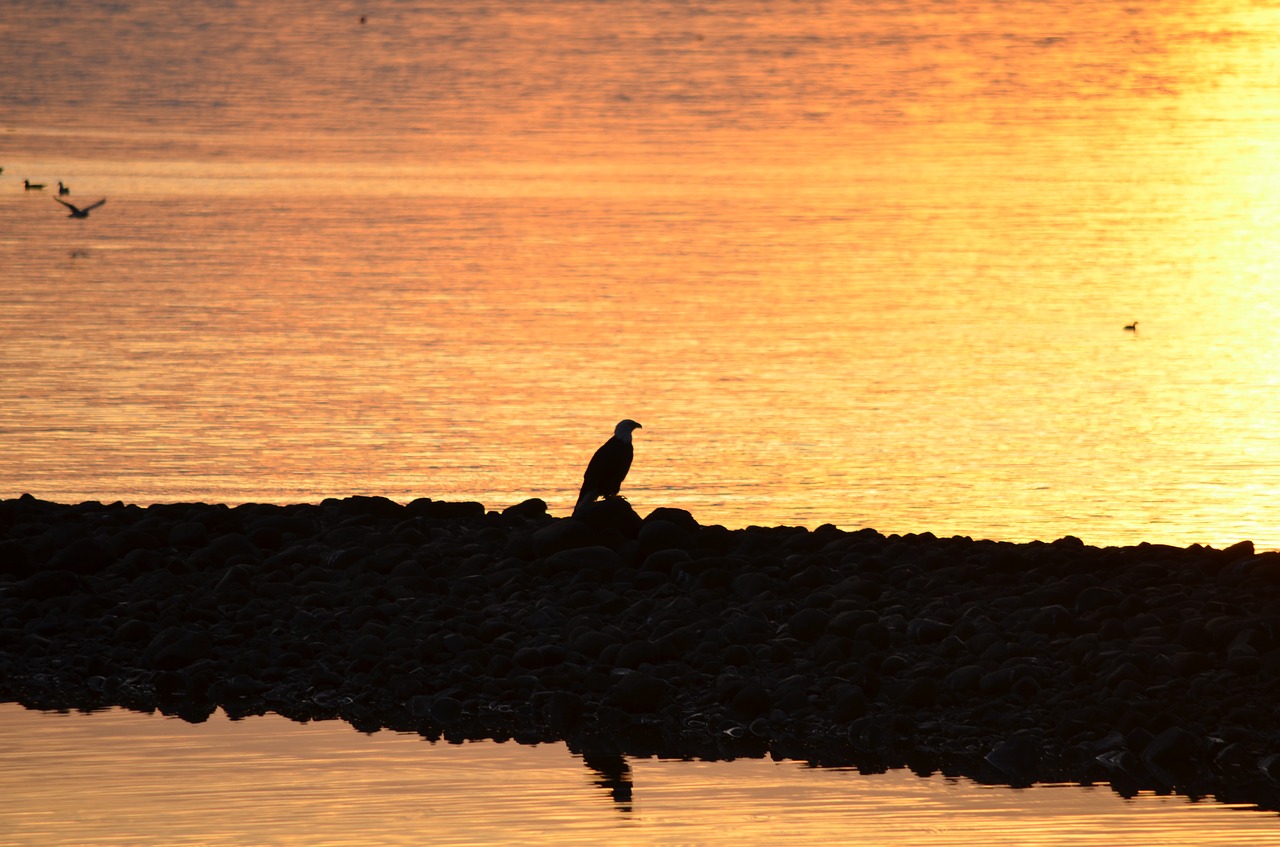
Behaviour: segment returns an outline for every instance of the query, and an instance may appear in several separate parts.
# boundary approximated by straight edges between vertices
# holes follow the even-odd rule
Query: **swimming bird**
[[[24,178],[24,186],[25,190],[42,190],[45,188],[45,184],[38,184],[32,183],[28,180]]]
[[[1137,331],[1138,321],[1135,321],[1127,325],[1123,328],[1127,331]]]
[[[52,199],[67,207],[70,211],[69,217],[73,218],[84,219],[88,217],[91,211],[105,204],[106,199],[104,198],[84,208],[80,208],[57,197]]]
[[[616,497],[632,463],[633,457],[632,432],[642,426],[631,419],[624,419],[616,425],[613,436],[597,449],[589,462],[583,477],[583,483],[573,513],[578,516],[590,503],[601,497],[608,498]]]
[[[70,188],[64,185],[61,180],[58,182],[59,190],[59,195],[64,196],[69,195],[71,192]]]

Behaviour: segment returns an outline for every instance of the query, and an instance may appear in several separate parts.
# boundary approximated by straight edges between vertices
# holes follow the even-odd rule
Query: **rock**
[[[773,628],[768,620],[762,616],[754,614],[738,614],[730,618],[719,630],[728,642],[743,644],[755,644],[763,642],[773,634]]]
[[[212,651],[212,640],[206,632],[179,626],[172,626],[161,631],[152,639],[143,652],[143,658],[147,665],[157,670],[179,670],[209,656]]]
[[[643,561],[642,568],[647,571],[669,574],[678,565],[692,561],[692,557],[687,551],[680,549],[662,549],[649,554]]]
[[[515,518],[526,520],[535,520],[547,517],[547,503],[539,498],[532,498],[508,507],[501,512],[504,517]]]
[[[800,610],[788,619],[787,626],[792,636],[802,641],[811,643],[815,641],[825,633],[830,621],[830,616],[826,611],[810,608]]]
[[[1014,677],[1012,669],[1008,667],[1001,667],[983,674],[979,680],[979,691],[985,696],[991,698],[1003,698],[1009,691],[1013,683]]]
[[[546,569],[550,573],[589,571],[602,575],[613,574],[621,565],[621,559],[618,554],[608,547],[600,546],[589,546],[563,550],[547,557],[545,563]]]
[[[266,683],[254,679],[246,674],[236,674],[216,687],[217,696],[224,700],[249,700],[260,696],[270,689]]]
[[[430,713],[433,720],[442,725],[448,726],[458,721],[462,714],[462,705],[457,699],[451,696],[443,695],[437,697],[431,702]]]
[[[1280,555],[1150,545],[1102,549],[1075,542],[1017,544],[792,527],[701,527],[683,510],[656,509],[642,522],[624,501],[597,504],[590,519],[550,519],[541,500],[487,514],[481,504],[396,503],[375,496],[296,506],[168,504],[148,508],[0,500],[0,697],[41,708],[96,708],[116,704],[202,720],[217,706],[238,717],[271,709],[301,720],[340,717],[369,732],[382,726],[460,741],[475,737],[571,741],[614,756],[770,756],[873,767],[902,763],[1020,784],[1039,778],[1096,780],[1101,772],[1122,792],[1190,785],[1200,794],[1270,785],[1257,766],[1280,738],[1280,631]]]
[[[1023,702],[1033,702],[1041,692],[1041,686],[1033,676],[1015,674],[1009,693],[1014,697]]]
[[[657,551],[673,549],[683,550],[691,545],[692,535],[687,529],[673,522],[651,518],[644,521],[637,538],[639,556],[643,558]]]
[[[892,642],[892,634],[883,623],[878,621],[865,624],[859,627],[855,635],[855,641],[867,648],[878,650],[886,649]]]
[[[1119,591],[1101,586],[1090,586],[1082,590],[1075,600],[1074,608],[1077,615],[1089,615],[1101,609],[1118,605],[1123,599],[1124,595]]]
[[[845,684],[837,687],[833,695],[834,705],[834,717],[839,721],[845,722],[854,720],[865,715],[869,709],[866,694],[858,685]]]
[[[544,659],[542,651],[537,646],[528,646],[518,649],[512,657],[512,661],[517,665],[523,668],[530,669],[535,669],[543,667],[544,663]]]
[[[669,699],[673,692],[671,684],[665,680],[640,671],[632,671],[621,675],[610,690],[606,703],[615,708],[632,713],[652,713],[658,711]]]
[[[1171,657],[1171,670],[1180,677],[1190,677],[1211,669],[1215,664],[1215,658],[1211,654],[1187,651],[1181,651]]]
[[[597,501],[586,506],[575,518],[585,521],[595,532],[613,532],[630,539],[636,538],[644,523],[626,500],[620,496]]]
[[[1047,635],[1072,634],[1075,624],[1075,616],[1062,605],[1054,604],[1043,608],[1034,615],[1027,625],[1029,630]]]
[[[103,541],[94,537],[78,538],[54,555],[49,565],[50,569],[69,571],[80,574],[97,574],[109,568],[115,562],[115,554],[113,549]]]
[[[346,515],[355,515],[394,519],[402,517],[405,513],[406,508],[388,498],[381,496],[372,496],[356,495],[339,500],[326,500],[322,505],[335,507]],[[427,507],[431,506],[431,501],[425,497],[423,501],[413,501]]]
[[[371,667],[385,655],[387,651],[386,645],[382,638],[372,634],[365,634],[358,637],[351,645],[347,652],[348,658],[355,667],[367,669]]]
[[[979,665],[966,665],[949,672],[942,682],[943,688],[955,692],[966,692],[976,690],[985,674]]]
[[[770,692],[757,682],[752,681],[744,684],[729,704],[730,713],[742,720],[751,720],[767,712],[772,706],[773,701]]]
[[[1234,562],[1242,559],[1246,559],[1254,556],[1254,543],[1250,540],[1243,540],[1228,547],[1222,551],[1222,555],[1225,560]]]
[[[603,631],[589,630],[581,633],[574,638],[572,645],[574,651],[593,659],[597,658],[610,646],[618,643],[617,638]]]
[[[1226,668],[1239,676],[1247,676],[1257,673],[1261,667],[1261,662],[1255,650],[1247,646],[1241,646],[1230,650],[1226,659]]]
[[[663,656],[663,651],[656,642],[648,639],[636,639],[621,645],[614,660],[618,667],[635,669],[646,663],[651,664],[660,661]]]
[[[81,576],[69,570],[41,570],[9,589],[13,597],[40,601],[77,594],[83,591],[85,587]]]
[[[1037,779],[1042,749],[1042,742],[1029,735],[1021,734],[1008,737],[986,755],[985,760],[996,768],[1016,786],[1027,786]]]
[[[31,558],[26,549],[21,543],[15,540],[0,541],[0,574],[16,579],[20,579],[30,575],[34,570]]]
[[[855,750],[880,756],[901,747],[905,740],[903,734],[890,719],[869,715],[852,721],[847,732],[848,741]]]
[[[169,546],[184,548],[196,548],[204,546],[208,541],[208,531],[205,524],[193,520],[179,523],[172,525],[166,537],[166,542]]]
[[[935,644],[941,642],[951,631],[951,626],[929,618],[920,617],[914,619],[908,624],[907,633],[910,639],[921,644]]]
[[[120,622],[114,633],[114,637],[117,642],[127,644],[148,641],[152,638],[152,630],[144,621],[133,619],[127,619]]]
[[[538,696],[533,702],[535,714],[549,727],[558,732],[569,732],[581,726],[585,713],[585,703],[579,694],[567,691],[550,691]]]
[[[658,507],[645,517],[644,521],[663,521],[675,524],[690,533],[696,533],[702,528],[692,514],[688,511],[683,509],[667,507]]]
[[[257,546],[244,535],[237,533],[231,533],[217,537],[199,552],[198,557],[210,566],[218,567],[237,563],[260,561],[261,554]]]
[[[828,624],[828,631],[835,634],[846,636],[854,636],[863,625],[878,622],[878,615],[870,609],[844,610],[836,614]]]
[[[214,588],[214,596],[222,603],[244,602],[253,596],[254,573],[250,566],[239,564],[228,568]]]
[[[589,525],[582,521],[571,518],[556,521],[535,531],[532,538],[532,544],[535,554],[540,557],[547,557],[564,550],[588,546],[594,543],[596,536]]]
[[[411,502],[405,509],[409,513],[422,518],[444,521],[461,521],[481,519],[487,514],[484,505],[475,501],[454,502],[434,501],[428,498],[420,498]],[[393,512],[392,517],[398,514]]]
[[[164,546],[159,538],[154,533],[142,531],[135,526],[130,526],[113,535],[110,543],[117,557],[121,559],[131,553],[141,550],[158,550]]]
[[[900,696],[900,702],[908,706],[920,708],[931,706],[937,700],[940,688],[937,679],[931,676],[912,679]]]
[[[1200,737],[1182,727],[1170,727],[1154,737],[1143,749],[1141,755],[1142,761],[1147,767],[1180,774],[1193,770],[1199,763],[1206,747]]]

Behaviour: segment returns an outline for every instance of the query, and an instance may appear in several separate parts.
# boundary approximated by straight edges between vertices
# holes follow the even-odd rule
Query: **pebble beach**
[[[366,732],[389,729],[445,740],[564,741],[587,757],[646,756],[718,759],[765,756],[870,770],[903,767],[1019,786],[1048,781],[1106,783],[1121,794],[1149,790],[1280,807],[1280,552],[1259,552],[1246,540],[1225,549],[1162,546],[1092,547],[1073,537],[1025,544],[835,528],[705,526],[687,511],[659,507],[643,517],[621,498],[597,503],[580,518],[554,518],[540,499],[492,512],[481,504],[362,496],[296,505],[50,503],[27,495],[0,502],[0,699],[37,709],[88,710],[119,706],[202,721],[219,708],[234,717],[272,712],[297,720],[341,719]]]

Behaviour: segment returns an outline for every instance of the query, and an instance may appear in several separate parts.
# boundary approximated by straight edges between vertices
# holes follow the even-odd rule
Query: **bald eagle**
[[[584,473],[583,484],[573,513],[578,516],[586,506],[600,497],[610,498],[617,495],[631,465],[633,457],[632,432],[642,426],[629,418],[617,423],[613,436],[595,451]]]

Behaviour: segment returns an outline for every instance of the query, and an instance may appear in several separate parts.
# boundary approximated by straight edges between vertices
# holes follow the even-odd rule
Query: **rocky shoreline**
[[[1280,553],[1257,553],[1247,541],[1222,550],[1151,545],[1096,549],[1071,538],[1025,544],[821,528],[703,526],[682,510],[658,509],[642,519],[622,500],[598,503],[583,519],[553,519],[539,499],[491,513],[480,504],[359,497],[290,506],[55,504],[25,496],[0,502],[0,699],[42,709],[91,709],[116,705],[203,720],[219,707],[234,716],[273,712],[298,720],[342,718],[365,732],[389,727],[437,739],[562,740],[587,756],[661,756],[715,759],[762,755],[873,770],[905,766],[1021,786],[1039,781],[1106,782],[1119,792],[1170,791],[1280,809]]]

